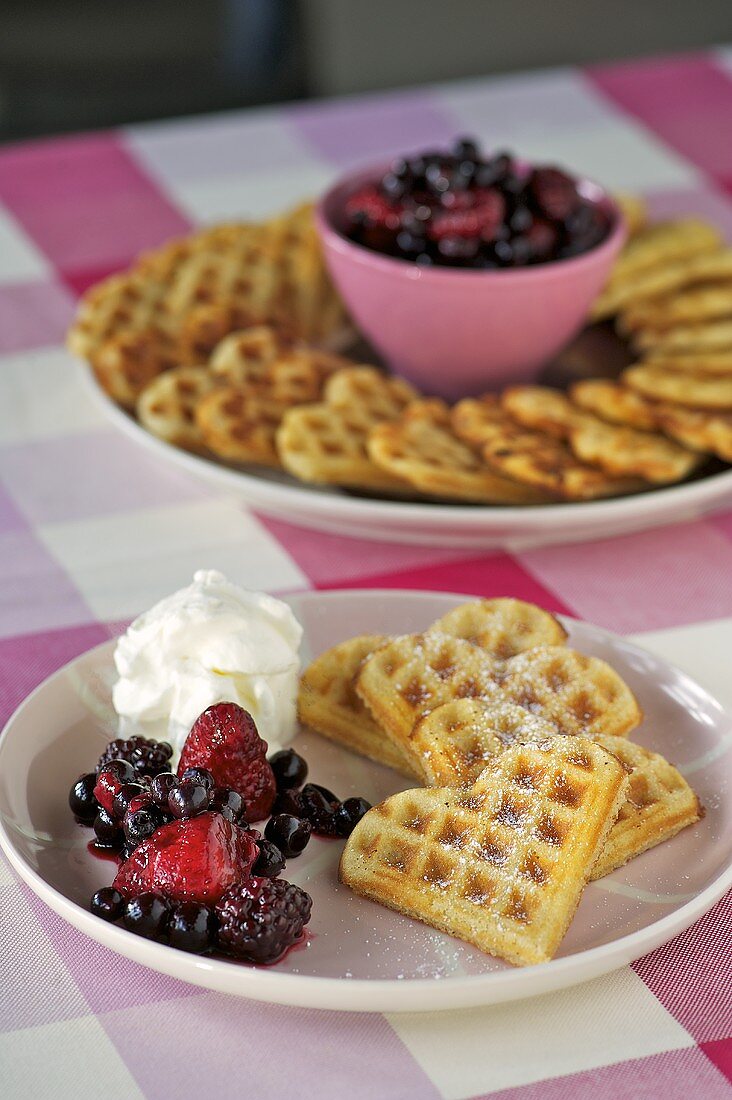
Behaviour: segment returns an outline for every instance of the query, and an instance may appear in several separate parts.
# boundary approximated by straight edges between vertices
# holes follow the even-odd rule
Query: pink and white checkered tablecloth
[[[279,592],[303,588],[408,587],[523,597],[630,635],[681,664],[732,707],[727,657],[732,639],[732,512],[611,541],[495,555],[373,543],[315,533],[257,515],[150,457],[108,425],[80,387],[77,370],[61,343],[79,292],[148,248],[200,221],[266,214],[319,190],[350,163],[442,141],[462,132],[588,173],[610,187],[645,191],[657,214],[697,212],[712,218],[732,237],[732,49],[708,54],[464,82],[402,93],[249,112],[28,144],[0,151],[0,703],[3,721],[41,678],[109,634],[204,565],[221,568],[240,584]],[[321,1100],[433,1100],[642,1097],[646,1100],[732,1097],[731,896],[686,933],[633,966],[575,989],[497,1008],[423,1016],[353,1015],[271,1007],[193,988],[116,957],[67,926],[31,894],[0,858],[0,1096],[115,1100],[232,1095],[263,1099],[315,1095]]]

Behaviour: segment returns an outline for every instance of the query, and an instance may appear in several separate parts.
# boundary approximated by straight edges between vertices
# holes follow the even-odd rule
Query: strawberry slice
[[[185,769],[193,766],[206,768],[212,773],[217,785],[238,791],[244,801],[244,816],[248,822],[259,821],[270,814],[276,791],[275,777],[266,758],[267,744],[259,735],[253,717],[237,704],[225,702],[213,705],[201,714],[192,727],[183,747],[178,767],[178,775],[182,776]]]
[[[253,838],[243,829],[214,812],[206,812],[188,820],[172,822],[161,827],[148,839],[142,842],[119,868],[113,885],[126,899],[153,890],[175,901],[193,901],[207,905],[215,904],[231,887],[247,878],[258,853],[258,848]]]

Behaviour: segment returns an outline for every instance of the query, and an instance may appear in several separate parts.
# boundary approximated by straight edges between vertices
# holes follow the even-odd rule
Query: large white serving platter
[[[732,723],[720,705],[686,674],[640,648],[588,624],[566,620],[572,646],[609,661],[635,691],[646,717],[632,737],[675,762],[693,785],[707,811],[701,822],[586,889],[575,919],[553,962],[517,970],[467,945],[355,895],[338,883],[337,868],[343,842],[313,839],[302,856],[288,863],[285,875],[311,892],[315,904],[307,942],[274,967],[259,968],[219,958],[199,958],[143,939],[91,915],[86,907],[92,893],[113,878],[114,865],[87,852],[90,832],[74,823],[67,805],[67,790],[78,773],[90,770],[116,725],[109,692],[113,681],[112,641],[89,651],[46,680],[13,715],[0,738],[0,843],[15,868],[38,896],[75,927],[116,952],[169,975],[219,991],[284,1004],[357,1011],[420,1011],[493,1004],[572,985],[625,965],[676,935],[704,913],[732,884]],[[304,661],[354,633],[400,633],[422,628],[466,597],[402,591],[344,591],[293,596],[288,600],[305,628]],[[374,803],[408,784],[396,773],[357,757],[309,732],[301,731],[295,744],[309,762],[311,778],[333,789],[341,797],[360,793]]]

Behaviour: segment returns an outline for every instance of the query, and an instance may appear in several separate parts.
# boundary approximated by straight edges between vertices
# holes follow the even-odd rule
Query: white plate
[[[40,898],[73,925],[115,951],[172,976],[221,991],[271,1002],[346,1010],[416,1011],[483,1005],[527,996],[581,982],[623,965],[663,943],[703,914],[732,884],[732,731],[720,705],[683,673],[641,649],[585,624],[568,621],[573,645],[610,661],[636,692],[646,717],[636,739],[674,760],[689,777],[707,810],[704,820],[605,879],[589,886],[555,961],[516,970],[463,943],[352,894],[336,880],[342,842],[313,839],[303,855],[288,863],[286,875],[313,894],[314,908],[307,946],[289,954],[277,967],[258,968],[217,958],[198,958],[140,938],[91,915],[85,908],[93,891],[112,880],[113,864],[90,855],[86,847],[90,834],[72,821],[66,801],[68,788],[77,774],[91,768],[114,726],[109,692],[113,676],[111,641],[68,664],[39,687],[14,714],[0,739],[0,842],[15,868]],[[401,632],[421,628],[465,598],[429,593],[368,591],[300,595],[289,600],[305,628],[304,660],[355,632]],[[397,774],[352,755],[313,734],[300,733],[296,745],[309,761],[311,778],[341,795],[361,794],[374,802],[406,785]]]
[[[335,488],[306,485],[283,473],[259,467],[235,468],[179,449],[154,436],[117,405],[99,387],[89,367],[81,365],[86,386],[109,418],[126,434],[143,447],[219,489],[230,492],[262,513],[317,529],[361,538],[424,545],[508,549],[580,541],[625,534],[674,522],[693,519],[732,504],[732,468],[685,483],[612,500],[526,507],[407,503],[354,496]]]

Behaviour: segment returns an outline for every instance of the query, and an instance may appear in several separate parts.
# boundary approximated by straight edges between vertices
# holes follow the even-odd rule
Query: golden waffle
[[[644,329],[662,331],[681,325],[732,317],[732,279],[724,283],[694,287],[663,298],[631,303],[618,318],[618,328],[628,335]]]
[[[732,376],[711,375],[700,372],[671,371],[662,366],[647,364],[640,364],[626,369],[622,376],[622,382],[632,389],[653,400],[668,402],[691,408],[722,410],[732,410]]]
[[[677,262],[660,264],[622,278],[614,276],[609,286],[596,301],[591,312],[592,319],[597,320],[609,317],[623,310],[631,303],[656,298],[697,285],[729,279],[732,275],[732,249],[708,251]]]
[[[478,399],[467,399],[458,403],[453,413],[453,422],[458,432],[477,441],[482,437],[482,453],[486,461],[500,473],[543,490],[548,493],[571,500],[587,500],[633,492],[646,487],[648,483],[638,478],[616,477],[580,461],[565,442],[544,432],[521,426],[489,396]]]
[[[621,211],[629,239],[635,237],[646,228],[648,219],[647,205],[643,197],[628,192],[616,192],[613,197]]]
[[[658,422],[666,433],[689,447],[705,452],[714,454],[722,460],[732,463],[732,413],[700,411],[664,403],[660,403],[655,406]]]
[[[493,598],[462,603],[436,620],[428,630],[467,640],[496,658],[505,659],[540,645],[562,645],[567,637],[567,632],[555,616],[535,605],[521,600],[509,598]]]
[[[555,738],[538,745],[517,745],[498,756],[469,790],[434,788],[401,792],[368,811],[344,846],[339,878],[358,893],[469,942],[481,949],[519,965],[545,962],[553,957],[573,916],[594,863],[623,802],[628,779],[620,762],[600,746],[582,738]]]
[[[286,414],[277,435],[277,447],[283,466],[301,480],[324,484],[333,484],[354,489],[401,495],[409,493],[409,485],[400,478],[380,468],[372,462],[367,451],[367,442],[371,429],[383,420],[397,416],[404,405],[414,397],[414,391],[402,380],[389,378],[374,368],[361,365],[335,372],[326,383],[323,402],[294,408]]]
[[[732,321],[728,318],[686,325],[679,325],[660,331],[653,329],[640,329],[633,334],[633,344],[642,353],[651,353],[658,357],[672,356],[676,354],[684,354],[726,351],[732,354]]]
[[[90,354],[90,361],[95,375],[103,390],[115,401],[128,410],[134,409],[137,399],[145,387],[163,372],[181,365],[181,360],[175,340],[162,332],[142,329],[123,331],[108,339]]]
[[[494,703],[473,699],[457,699],[437,707],[417,721],[409,737],[414,763],[419,759],[420,777],[429,786],[467,787],[471,785],[495,756],[514,743],[541,740],[558,735],[558,729],[543,718],[513,703],[501,701]]]
[[[397,744],[413,755],[409,737],[417,721],[441,704],[463,698],[515,702],[556,725],[560,732],[593,735],[600,732],[624,735],[634,728],[642,718],[637,702],[625,683],[606,663],[562,646],[540,646],[501,662],[462,639],[430,632],[391,639],[363,661],[355,679],[356,692],[369,708],[376,721]]]
[[[214,350],[209,363],[211,371],[229,383],[236,385],[246,385],[261,378],[267,366],[291,350],[292,344],[282,333],[269,325],[258,325],[230,334],[219,343]]]
[[[658,426],[654,405],[633,391],[611,380],[605,379],[589,379],[576,382],[571,387],[569,392],[573,402],[580,407],[606,421],[629,426],[641,430],[652,430]]]
[[[683,353],[676,353],[672,355],[663,355],[659,353],[651,352],[644,356],[643,363],[650,366],[660,366],[670,371],[682,371],[714,375],[732,375],[732,350],[727,351]]]
[[[507,389],[502,397],[502,403],[513,418],[526,427],[539,429],[566,440],[575,456],[581,461],[600,468],[608,475],[622,477],[640,477],[650,482],[665,483],[678,481],[688,476],[701,462],[699,454],[662,435],[609,424],[580,408],[559,391],[540,386],[521,386]]]
[[[170,365],[197,365],[204,362],[221,339],[233,331],[264,322],[272,322],[298,339],[320,342],[343,330],[346,316],[326,272],[310,206],[306,205],[268,223],[232,224],[208,228],[144,254],[129,271],[106,280],[83,295],[67,338],[70,350],[93,361],[101,382],[113,397],[131,408],[142,387],[153,377],[152,364],[160,361],[159,371]],[[141,355],[137,342],[129,339],[143,334],[145,343],[145,380],[138,387],[135,375]],[[174,351],[174,364],[168,362]]]
[[[599,879],[643,852],[674,836],[682,829],[700,819],[702,812],[697,796],[678,771],[660,755],[622,738],[598,735],[596,742],[616,757],[630,774],[627,796],[601,853],[592,871],[591,879]]]
[[[165,372],[154,379],[143,391],[137,401],[136,411],[139,421],[148,431],[169,443],[195,452],[205,450],[205,445],[195,417],[195,412],[198,402],[215,387],[215,379],[206,367],[179,367]]]
[[[398,745],[394,744],[376,722],[353,688],[353,682],[363,660],[388,639],[381,636],[361,636],[341,643],[322,654],[308,667],[302,677],[299,698],[300,718],[310,727],[350,749],[377,761],[419,777],[423,772]],[[566,640],[566,632],[554,616],[532,604],[517,599],[497,598],[463,603],[435,621],[427,630],[462,639],[479,646],[490,656],[506,658],[539,645],[560,645]]]
[[[206,446],[219,457],[231,462],[255,464],[278,468],[280,463],[275,444],[276,433],[285,413],[290,407],[289,403],[252,394],[239,387],[224,386],[215,389],[200,400],[196,407],[196,423]]]
[[[426,400],[411,404],[397,421],[376,427],[369,437],[368,452],[373,461],[382,469],[405,480],[424,493],[447,498],[487,504],[532,504],[546,502],[546,495],[497,475],[468,447],[457,438],[451,428],[449,411],[441,401]]]
[[[515,704],[498,704],[462,699],[438,707],[416,724],[411,736],[412,746],[421,759],[423,780],[431,786],[467,787],[472,784],[494,757],[516,742],[541,741],[557,734],[557,728],[544,719]],[[646,850],[668,839],[700,817],[699,800],[679,772],[661,756],[631,742],[626,738],[598,733],[592,739],[620,760],[630,777],[627,795],[591,875],[593,879],[604,876]]]
[[[328,738],[356,753],[410,776],[420,778],[406,754],[384,734],[353,689],[353,681],[362,660],[386,640],[380,635],[366,635],[353,638],[339,644],[323,653],[310,664],[302,676],[298,696],[298,714],[301,722]]]
[[[79,302],[75,319],[67,334],[67,346],[71,352],[88,359],[101,348],[109,338],[123,332],[134,332],[145,331],[156,333],[169,330],[170,324],[163,307],[165,289],[161,284],[132,273],[126,273],[112,276],[93,286],[83,294]]]

